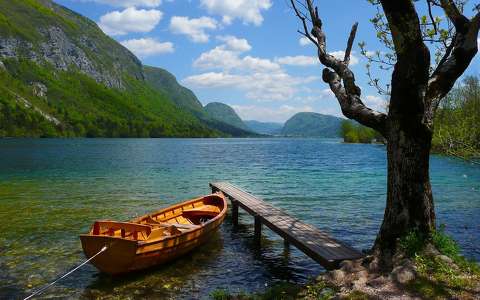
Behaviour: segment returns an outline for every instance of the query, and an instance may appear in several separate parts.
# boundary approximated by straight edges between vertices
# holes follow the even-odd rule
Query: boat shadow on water
[[[248,282],[245,278],[253,276],[260,278],[256,284],[241,287],[246,290],[258,290],[265,287],[266,282],[274,282],[282,280],[288,280],[296,283],[305,282],[310,279],[304,269],[295,264],[292,260],[296,258],[293,247],[283,249],[283,242],[271,239],[267,236],[262,237],[261,247],[253,237],[253,233],[249,224],[239,224],[234,228],[230,216],[227,216],[219,231],[215,232],[207,242],[195,251],[177,258],[163,265],[157,266],[127,274],[116,276],[95,272],[94,278],[82,293],[81,298],[92,299],[107,295],[139,298],[152,296],[159,297],[196,297],[203,298],[216,288],[227,288]],[[207,276],[209,285],[200,285],[199,282],[204,282]],[[227,242],[230,247],[223,247]],[[231,285],[224,284],[230,281]]]
[[[106,294],[125,297],[130,294],[139,297],[155,294],[157,296],[170,296],[183,287],[191,283],[197,273],[212,266],[221,254],[224,243],[221,233],[217,231],[213,233],[209,240],[195,251],[176,258],[164,264],[151,267],[150,268],[120,275],[110,275],[96,271],[91,282],[82,293],[82,297],[90,299]]]

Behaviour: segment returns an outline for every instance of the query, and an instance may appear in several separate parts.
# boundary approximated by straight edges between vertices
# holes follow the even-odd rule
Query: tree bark
[[[387,152],[388,162],[388,179],[386,207],[383,222],[373,248],[383,254],[391,254],[396,251],[397,239],[414,230],[426,235],[432,232],[435,228],[435,213],[429,175],[429,160],[432,134],[427,131],[422,134],[409,130],[402,125],[406,120],[399,118],[389,119]]]

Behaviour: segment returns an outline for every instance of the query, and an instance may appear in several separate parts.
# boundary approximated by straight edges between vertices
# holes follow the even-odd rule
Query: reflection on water
[[[0,298],[19,298],[67,271],[84,259],[78,235],[87,231],[95,219],[127,220],[165,206],[209,192],[208,182],[227,179],[292,214],[329,232],[359,249],[366,249],[371,245],[383,216],[385,196],[385,154],[382,145],[346,145],[334,140],[308,139],[235,139],[89,140],[0,140],[0,271]],[[254,247],[252,218],[242,212],[239,229],[233,230],[229,217],[208,243],[189,255],[161,267],[119,278],[99,274],[93,266],[88,265],[50,290],[44,295],[87,299],[98,298],[179,298],[183,299],[204,298],[215,288],[226,287],[233,291],[261,291],[279,279],[301,284],[320,272],[322,268],[293,247],[286,251],[280,238],[265,229],[261,248]],[[480,223],[475,217],[480,215],[480,168],[461,161],[442,157],[432,157],[431,170],[438,222],[446,224],[447,231],[459,241],[467,256],[480,260]]]

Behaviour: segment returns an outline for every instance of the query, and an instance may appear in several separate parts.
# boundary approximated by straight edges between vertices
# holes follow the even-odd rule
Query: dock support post
[[[256,243],[260,244],[261,238],[261,230],[262,226],[261,217],[256,215],[254,218],[254,238],[256,242]]]
[[[284,239],[284,248],[289,249],[290,245],[289,241],[285,238]]]
[[[232,222],[234,227],[237,227],[238,225],[238,219],[239,215],[238,210],[238,201],[236,200],[232,200]]]

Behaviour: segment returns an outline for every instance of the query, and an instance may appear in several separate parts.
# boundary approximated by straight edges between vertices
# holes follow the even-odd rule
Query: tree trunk
[[[396,251],[397,239],[414,230],[426,235],[430,234],[435,227],[435,216],[433,200],[429,176],[429,160],[431,145],[432,131],[413,116],[397,116],[390,114],[387,130],[388,183],[387,192],[387,201],[383,223],[373,249],[379,250],[383,254],[392,254]]]

